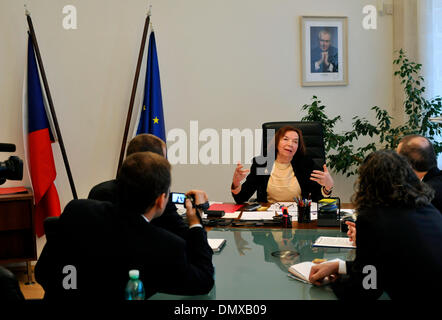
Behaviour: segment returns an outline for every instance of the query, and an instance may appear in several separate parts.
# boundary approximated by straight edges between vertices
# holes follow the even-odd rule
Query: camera
[[[171,197],[171,202],[175,204],[185,204],[186,195],[183,193],[173,192],[172,191],[170,195]]]
[[[6,180],[22,180],[23,176],[23,161],[19,157],[15,156],[11,156],[5,161],[0,161],[0,185],[6,182]],[[16,148],[15,144],[0,143],[0,152],[15,152]]]
[[[193,209],[194,207],[195,209],[195,199],[194,195],[188,195],[187,197],[185,193],[173,192],[171,192],[170,196],[171,198],[171,202],[175,204],[180,204],[185,205],[185,200],[188,199],[191,201]]]

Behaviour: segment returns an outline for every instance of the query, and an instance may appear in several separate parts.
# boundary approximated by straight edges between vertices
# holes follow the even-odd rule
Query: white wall
[[[362,7],[368,4],[376,4],[375,0],[177,0],[64,0],[28,0],[54,103],[79,197],[86,197],[91,186],[115,176],[147,4],[153,4],[152,20],[156,34],[161,76],[166,129],[182,128],[189,132],[189,120],[199,120],[199,129],[214,128],[221,134],[221,128],[259,128],[264,121],[299,120],[303,115],[300,107],[317,94],[326,105],[330,116],[342,115],[344,121],[339,124],[338,130],[350,130],[351,118],[356,115],[374,118],[370,108],[375,105],[391,110],[393,101],[392,66],[392,16],[378,17],[378,29],[369,31],[362,29]],[[349,85],[341,87],[300,87],[300,40],[299,19],[301,15],[348,16]],[[22,137],[21,112],[24,66],[26,59],[27,26],[22,1],[0,0],[0,142],[17,143],[17,156],[24,157]],[[178,192],[198,187],[207,191],[211,200],[232,201],[229,190],[235,164],[227,165],[176,165],[173,170],[173,189]],[[54,147],[58,173],[57,184],[63,206],[72,198],[59,149]],[[78,30],[65,30],[62,25],[63,7],[70,4],[77,7]],[[336,193],[347,203],[353,190],[354,180],[335,175]],[[22,183],[7,182],[5,186],[30,185],[29,177],[25,177]],[[1,152],[0,162],[10,155]],[[135,103],[140,103],[141,89]]]

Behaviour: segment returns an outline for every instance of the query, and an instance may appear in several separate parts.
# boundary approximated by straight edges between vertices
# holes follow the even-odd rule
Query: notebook
[[[348,237],[326,237],[320,236],[315,242],[312,246],[315,247],[321,247],[342,248],[346,248],[353,249],[357,247],[352,243]]]
[[[209,237],[208,242],[210,247],[212,248],[213,252],[217,252],[221,251],[221,250],[226,242],[226,240],[224,239],[210,239]]]
[[[311,269],[314,264],[313,262],[307,261],[308,262],[303,262],[290,266],[288,270],[290,272],[289,276],[294,279],[298,280],[305,283],[311,284],[309,280],[310,273]],[[328,277],[327,277],[323,280],[322,285],[324,285],[330,283],[330,281]],[[339,259],[333,259],[335,260],[325,261],[326,262],[330,262],[339,261]]]

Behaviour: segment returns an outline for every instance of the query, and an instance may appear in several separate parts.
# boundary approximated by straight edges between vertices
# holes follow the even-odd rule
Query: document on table
[[[322,236],[317,239],[313,245],[313,247],[323,247],[342,248],[356,248],[356,246],[352,243],[348,237],[326,237]]]
[[[226,212],[225,215],[221,218],[228,219],[237,219],[239,216],[241,212],[239,211],[234,212],[230,213]]]
[[[224,239],[218,239],[208,238],[208,243],[211,248],[212,248],[213,252],[219,252],[222,248],[226,242],[226,240]]]
[[[240,219],[243,220],[273,220],[274,212],[268,211],[252,211],[248,212],[244,211],[242,214]]]

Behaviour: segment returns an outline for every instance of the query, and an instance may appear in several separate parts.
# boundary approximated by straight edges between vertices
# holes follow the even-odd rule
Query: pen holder
[[[310,223],[311,221],[311,206],[299,206],[298,204],[297,208],[298,212],[298,220],[297,218],[298,223]]]

